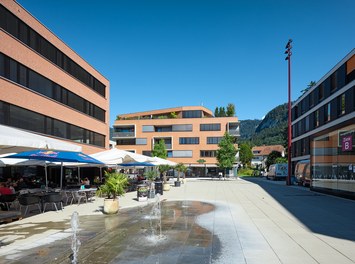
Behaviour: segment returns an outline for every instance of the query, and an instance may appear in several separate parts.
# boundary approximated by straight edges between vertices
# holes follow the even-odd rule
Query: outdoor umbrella
[[[62,177],[63,162],[85,163],[94,164],[103,164],[102,162],[81,152],[60,151],[52,150],[33,150],[31,151],[27,151],[7,156],[2,158],[11,158],[30,159],[47,161],[54,162],[61,162],[61,179]],[[60,187],[62,187],[62,178],[60,182]]]
[[[37,149],[54,149],[64,151],[81,151],[82,149],[80,146],[60,140],[41,135],[20,129],[3,125],[0,125],[0,154],[9,154],[11,153]]]
[[[129,163],[124,163],[118,164],[118,166],[131,167],[136,167],[140,166],[142,167],[155,166],[154,164],[147,162],[127,162]]]

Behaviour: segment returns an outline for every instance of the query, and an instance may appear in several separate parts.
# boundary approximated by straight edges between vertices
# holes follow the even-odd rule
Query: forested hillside
[[[250,120],[240,121],[241,125],[241,135],[240,142],[244,142],[249,141],[252,146],[271,145],[286,145],[287,137],[287,125],[288,115],[287,102],[286,104],[280,105],[271,110],[265,117],[261,122],[259,119],[259,123],[255,129],[254,127],[254,132],[252,132],[252,128],[255,123],[249,122],[258,120]],[[243,131],[244,128],[247,131]]]
[[[241,135],[240,136],[241,140],[245,140],[245,139],[249,140],[255,133],[255,131],[258,126],[261,122],[263,120],[259,120],[255,119],[253,120],[247,119],[249,120],[241,120],[240,123],[240,131]]]

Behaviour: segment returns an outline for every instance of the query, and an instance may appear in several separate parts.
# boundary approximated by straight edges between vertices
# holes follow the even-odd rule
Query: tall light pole
[[[287,185],[291,185],[291,178],[292,172],[291,173],[292,166],[291,166],[292,140],[291,117],[291,60],[292,50],[291,52],[292,47],[291,42],[292,44],[292,39],[289,39],[289,40],[286,45],[285,50],[286,48],[285,54],[287,54],[286,58],[284,59],[288,61],[288,173],[286,183]]]

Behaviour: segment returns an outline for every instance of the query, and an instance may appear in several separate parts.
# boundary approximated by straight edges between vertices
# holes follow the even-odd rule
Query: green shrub
[[[252,176],[254,171],[253,169],[249,168],[242,168],[238,170],[238,176]]]

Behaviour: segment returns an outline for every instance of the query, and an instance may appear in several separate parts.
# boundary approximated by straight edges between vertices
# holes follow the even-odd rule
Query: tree
[[[302,90],[301,91],[302,94],[306,93],[306,92],[312,88],[312,87],[316,85],[316,82],[315,81],[311,81],[307,86],[308,87]]]
[[[159,142],[155,144],[154,147],[153,152],[152,150],[152,155],[160,158],[166,159],[167,157],[167,152],[164,140],[162,139],[158,141]]]
[[[216,156],[217,160],[217,164],[219,168],[224,170],[230,168],[232,168],[235,161],[235,156],[237,152],[237,151],[234,145],[235,139],[230,134],[226,132],[218,145],[219,149],[217,150],[217,154]]]
[[[216,107],[214,112],[214,116],[217,117],[219,117],[219,109],[220,108]]]
[[[230,102],[227,106],[227,109],[226,116],[231,117],[235,116],[235,105],[231,103]]]
[[[163,183],[166,184],[167,184],[167,180],[166,175],[169,170],[172,167],[169,165],[159,165],[158,168],[159,172],[163,175]]]
[[[266,165],[268,169],[269,167],[269,166],[276,163],[276,159],[279,158],[283,157],[281,156],[283,155],[279,152],[277,151],[273,151],[267,156]]]
[[[224,107],[219,107],[219,117],[225,117],[226,116],[226,112]]]
[[[200,164],[203,164],[207,161],[204,159],[200,159],[196,161]],[[205,177],[207,173],[206,170],[206,164],[205,166],[205,171],[204,169]]]
[[[275,163],[288,163],[288,159],[285,157],[278,157],[280,158],[276,158]]]
[[[247,143],[242,143],[239,147],[239,155],[241,163],[246,165],[249,164],[250,164],[252,157],[253,159],[253,154],[251,148],[251,146]]]
[[[179,164],[175,166],[175,170],[179,171],[178,172],[177,182],[178,181],[179,183],[180,179],[180,174],[182,174],[186,172],[187,171],[187,167],[182,163],[179,163]]]

